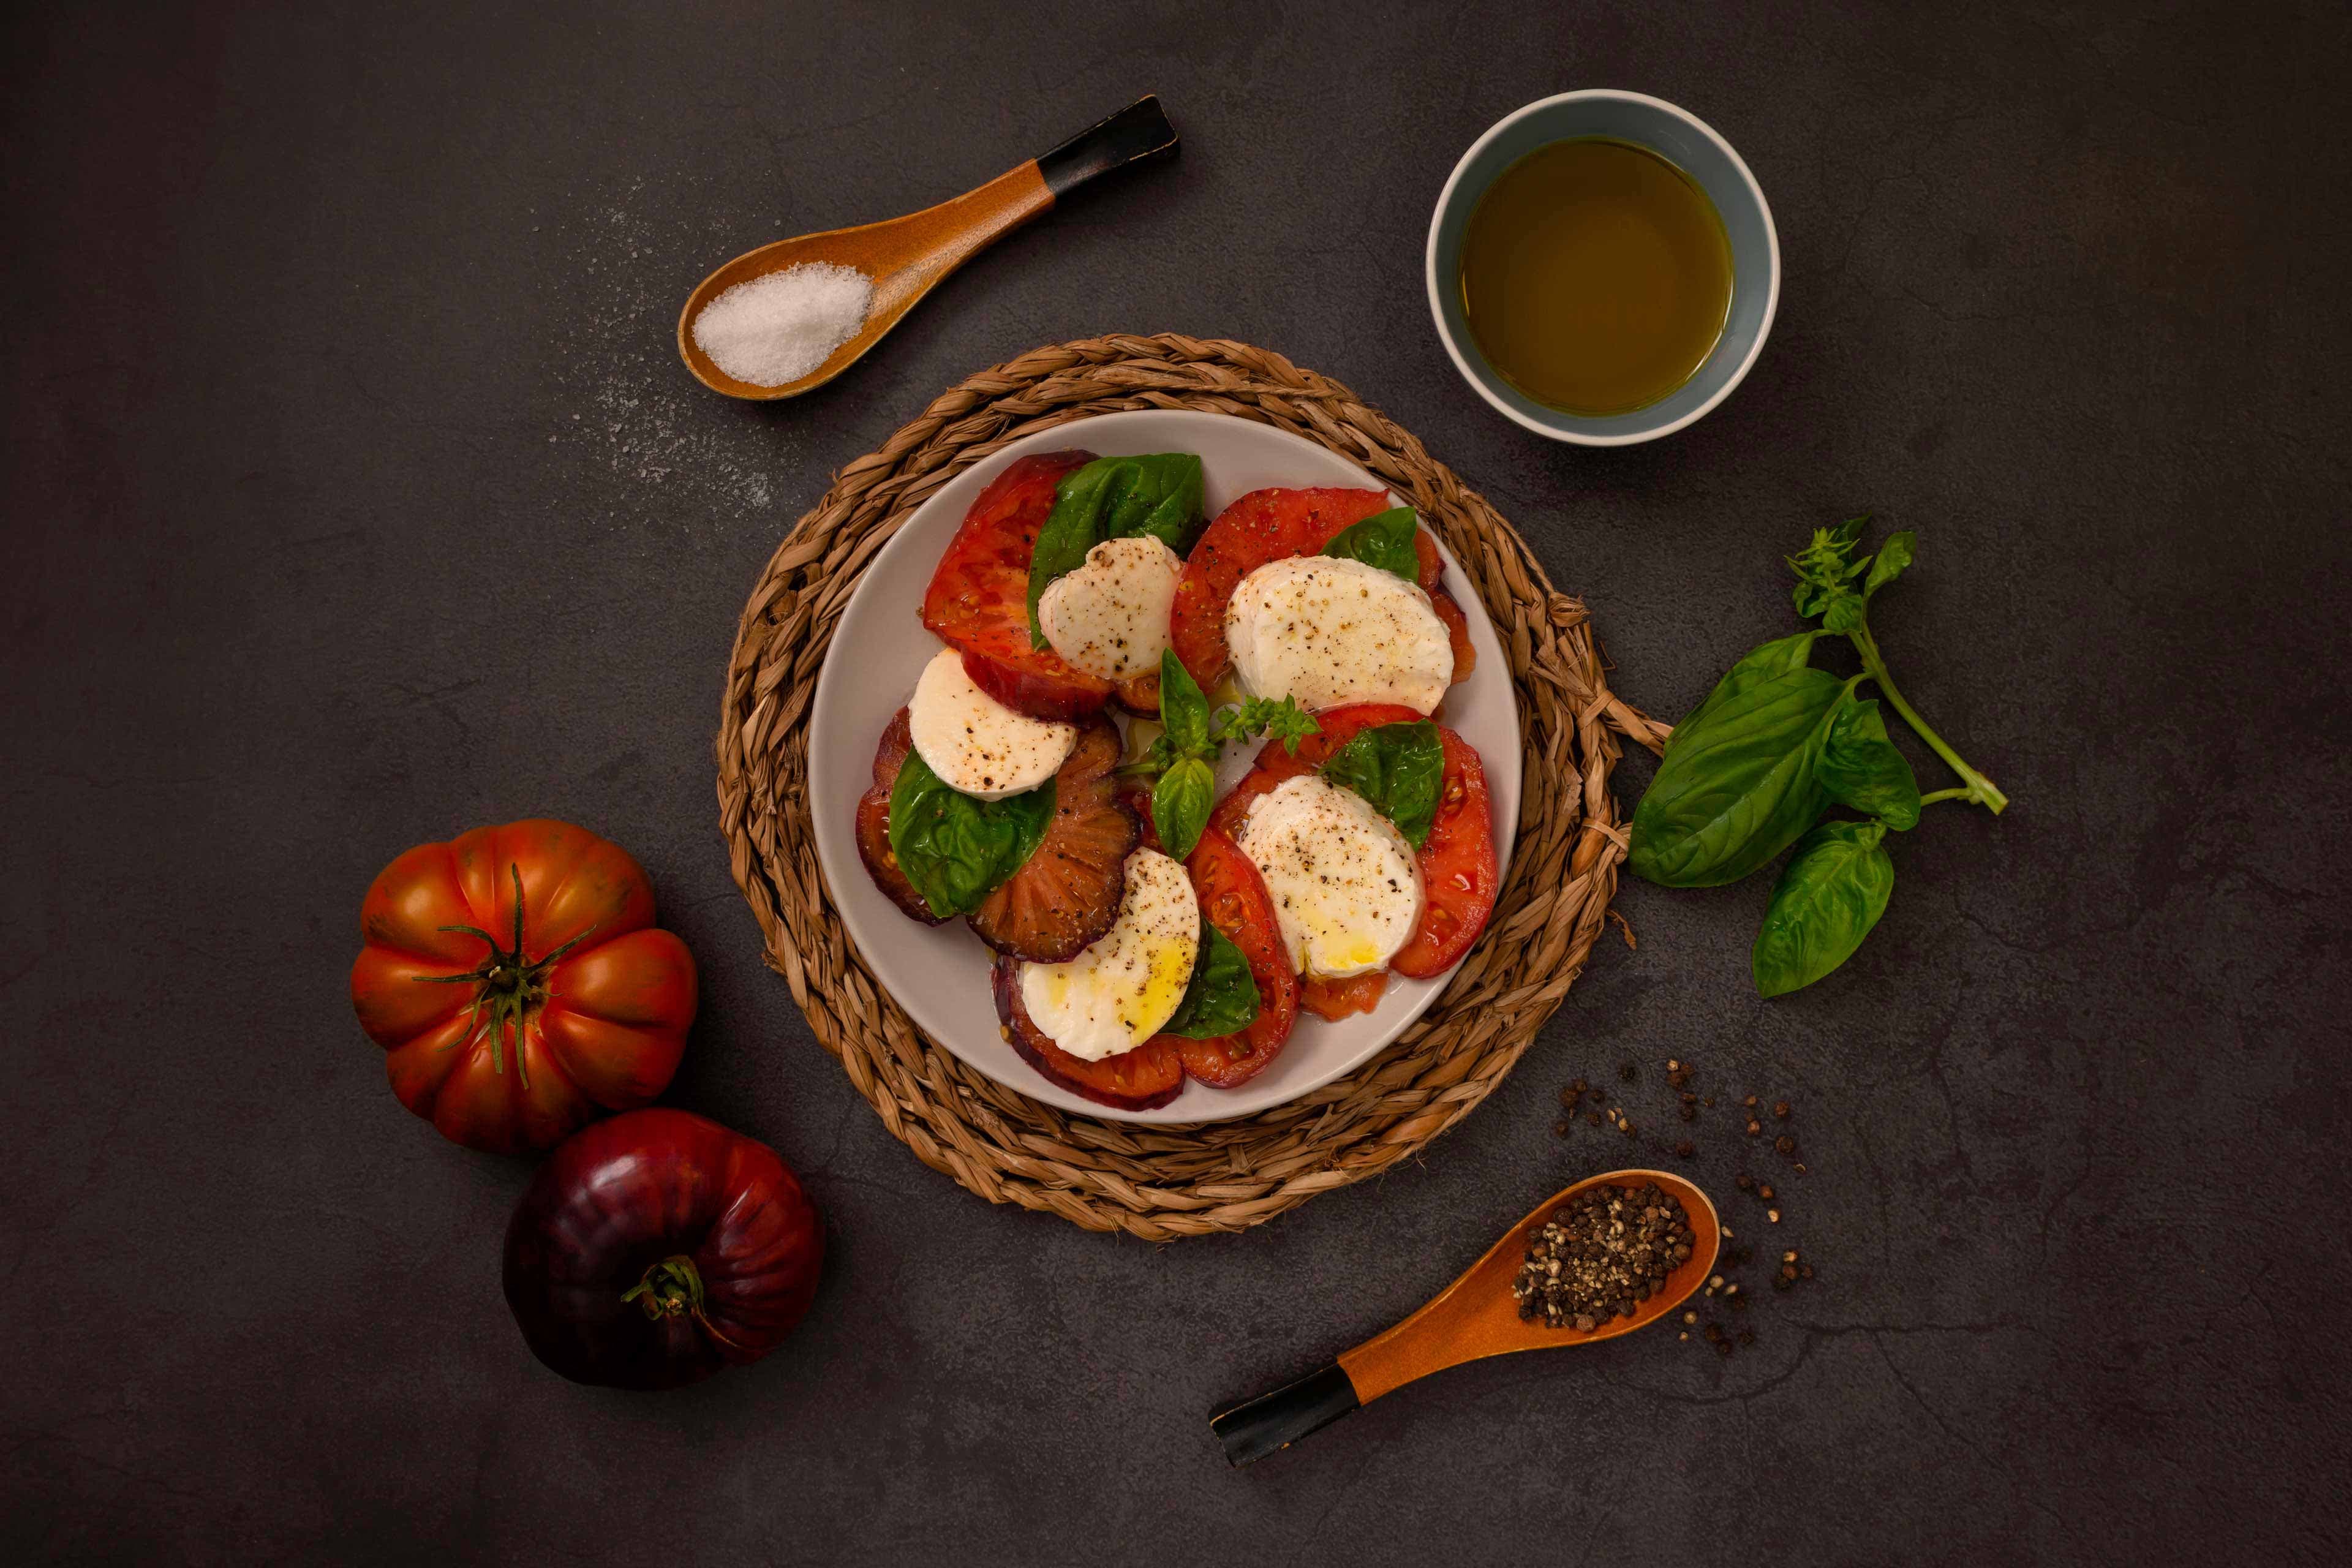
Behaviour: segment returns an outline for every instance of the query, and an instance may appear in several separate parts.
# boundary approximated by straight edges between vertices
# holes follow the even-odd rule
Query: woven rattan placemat
[[[1555,591],[1524,541],[1490,504],[1346,386],[1244,342],[1167,335],[1103,337],[1038,349],[951,388],[876,451],[851,461],[768,561],[742,614],[729,666],[717,748],[719,804],[734,878],[761,927],[769,962],[857,1089],[921,1162],[983,1197],[1058,1214],[1089,1230],[1122,1229],[1154,1241],[1246,1227],[1411,1157],[1476,1106],[1511,1068],[1581,971],[1609,909],[1625,839],[1608,785],[1622,734],[1655,750],[1667,732],[1611,693],[1581,602]],[[922,1034],[876,981],[832,909],[817,861],[805,794],[809,705],[835,626],[867,563],[916,506],[963,468],[1021,437],[1095,414],[1142,408],[1204,409],[1274,425],[1345,455],[1409,497],[1473,579],[1507,653],[1521,703],[1524,755],[1522,814],[1509,877],[1487,931],[1437,1002],[1396,1042],[1356,1073],[1250,1119],[1186,1127],[1139,1126],[1066,1114],[981,1076]]]

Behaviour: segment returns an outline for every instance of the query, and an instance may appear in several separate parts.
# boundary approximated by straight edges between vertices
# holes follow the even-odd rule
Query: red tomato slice
[[[888,833],[889,801],[897,775],[911,747],[909,710],[902,706],[884,731],[874,763],[872,786],[861,796],[856,808],[856,837],[861,858],[874,882],[902,912],[929,926],[942,923],[906,877],[890,846]]]
[[[1337,1021],[1353,1014],[1373,1012],[1384,990],[1389,972],[1382,970],[1339,980],[1329,980],[1308,976],[1301,982],[1301,1005],[1328,1020]]]
[[[1033,648],[1027,613],[1028,579],[1036,535],[1050,514],[1060,479],[1094,459],[1091,452],[1074,450],[1025,456],[1007,467],[974,502],[942,556],[924,597],[921,618],[926,627],[965,654],[967,673],[996,700],[1032,716],[1054,720],[1073,719],[1099,710],[1110,693],[1110,683],[1071,668],[1053,650]]]
[[[1237,1035],[1202,1040],[1170,1036],[1158,1037],[1175,1045],[1186,1071],[1196,1079],[1217,1088],[1235,1088],[1263,1071],[1276,1058],[1294,1028],[1300,985],[1281,941],[1274,904],[1257,870],[1223,833],[1208,828],[1186,864],[1205,921],[1235,942],[1246,958],[1258,988],[1260,1010],[1256,1020]]]
[[[1481,760],[1475,749],[1452,730],[1439,726],[1446,762],[1432,830],[1418,855],[1425,889],[1424,911],[1414,934],[1391,963],[1397,973],[1426,979],[1445,972],[1469,952],[1490,917],[1498,893],[1498,872],[1490,808]]]
[[[1116,683],[1113,695],[1122,707],[1134,713],[1154,717],[1160,712],[1159,673],[1155,670]]]
[[[1123,892],[1123,865],[1139,838],[1136,817],[1118,797],[1115,769],[1122,751],[1118,736],[1109,720],[1098,715],[1088,722],[1076,748],[1056,774],[1056,808],[1042,842],[1023,867],[987,897],[967,920],[971,930],[998,952],[1038,962],[1066,962],[1115,924]]]
[[[1440,587],[1430,590],[1433,607],[1446,626],[1454,658],[1451,684],[1458,684],[1468,679],[1475,668],[1476,653],[1471,642],[1466,615],[1452,595]],[[1424,533],[1416,537],[1426,539]]]
[[[1130,1051],[1093,1062],[1068,1054],[1045,1036],[1026,1012],[1018,985],[1020,961],[1001,956],[992,969],[992,991],[1005,1038],[1026,1062],[1048,1079],[1092,1101],[1122,1110],[1152,1110],[1172,1101],[1182,1088],[1185,1068],[1177,1049],[1165,1037],[1157,1037]]]
[[[1433,535],[1424,528],[1416,530],[1414,540],[1417,559],[1419,585],[1433,595],[1439,593],[1444,573],[1444,565]]]
[[[1273,789],[1292,773],[1276,771],[1264,764],[1262,751],[1260,765],[1255,766],[1213,810],[1208,827],[1229,837],[1237,838],[1252,802]],[[1270,742],[1265,750],[1280,754],[1279,742]]]
[[[1156,851],[1165,851],[1152,817],[1150,806],[1151,790],[1139,780],[1129,779],[1120,782],[1118,797],[1133,814],[1139,826],[1141,846]]]
[[[1439,803],[1430,836],[1417,854],[1426,897],[1421,923],[1391,964],[1396,972],[1420,979],[1439,974],[1464,957],[1484,930],[1498,893],[1498,879],[1490,809],[1481,761],[1474,747],[1443,724],[1437,727],[1445,757]],[[1392,704],[1356,704],[1318,713],[1319,732],[1302,741],[1295,757],[1271,740],[1261,748],[1252,770],[1212,813],[1212,826],[1236,837],[1251,801],[1287,778],[1311,772],[1363,729],[1421,718],[1412,709]],[[1321,1014],[1316,994],[1303,996],[1301,1004]]]
[[[1268,489],[1251,492],[1232,503],[1205,531],[1188,561],[1171,615],[1171,637],[1180,658],[1206,690],[1223,678],[1230,664],[1223,634],[1223,616],[1234,588],[1248,573],[1275,559],[1319,552],[1343,529],[1389,508],[1386,492],[1332,489]],[[1425,527],[1414,532],[1419,584],[1431,596],[1433,608],[1446,626],[1454,657],[1454,683],[1466,679],[1476,663],[1465,616],[1458,603],[1441,587],[1444,567],[1433,536]]]
[[[1187,560],[1171,612],[1171,640],[1181,660],[1204,690],[1214,688],[1230,665],[1223,630],[1224,613],[1234,588],[1247,574],[1275,559],[1318,552],[1344,528],[1390,508],[1386,491],[1324,488],[1259,489],[1238,498],[1207,526]]]

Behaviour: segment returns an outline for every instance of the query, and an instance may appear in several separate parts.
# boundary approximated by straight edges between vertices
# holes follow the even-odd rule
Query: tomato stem
[[[466,924],[441,925],[440,931],[467,935],[483,942],[489,951],[483,963],[474,970],[456,974],[411,976],[419,983],[476,984],[469,1027],[464,1036],[441,1047],[444,1051],[475,1045],[488,1034],[494,1073],[502,1074],[504,1051],[509,1041],[520,1087],[529,1089],[528,1069],[522,1046],[527,1021],[546,1002],[549,993],[547,972],[597,928],[593,924],[534,962],[524,952],[523,891],[518,864],[510,863],[509,869],[514,890],[513,946],[507,950],[486,929]]]
[[[743,1348],[719,1330],[711,1321],[706,1312],[707,1293],[700,1273],[690,1256],[673,1255],[648,1267],[638,1284],[622,1294],[623,1301],[636,1300],[649,1321],[656,1321],[683,1316],[690,1318],[699,1328],[724,1347],[740,1352]]]

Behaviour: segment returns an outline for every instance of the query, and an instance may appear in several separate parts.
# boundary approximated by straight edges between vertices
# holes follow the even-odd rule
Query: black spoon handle
[[[1082,184],[1131,163],[1163,154],[1173,156],[1179,152],[1179,139],[1155,95],[1148,95],[1034,160],[1046,185],[1057,201]]]
[[[1285,1447],[1360,1407],[1360,1402],[1345,1369],[1336,1363],[1211,1417],[1212,1431],[1222,1441],[1229,1464],[1238,1468]]]

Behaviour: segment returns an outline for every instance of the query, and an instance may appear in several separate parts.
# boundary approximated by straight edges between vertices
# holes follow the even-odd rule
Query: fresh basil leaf
[[[1214,802],[1215,778],[1211,764],[1197,756],[1181,759],[1159,778],[1151,795],[1151,816],[1165,853],[1180,860],[1191,855],[1205,827]]]
[[[1769,864],[1806,831],[1827,804],[1828,795],[1816,773],[1831,717],[1848,690],[1846,684],[1826,671],[1801,667],[1752,683],[1705,713],[1700,721],[1680,726],[1634,816],[1627,866],[1637,876],[1666,887],[1705,887],[1734,882]]]
[[[1160,684],[1160,721],[1174,755],[1180,757],[1204,754],[1213,749],[1208,700],[1172,647],[1162,650]]]
[[[1417,584],[1419,580],[1419,559],[1414,539],[1418,525],[1415,511],[1407,506],[1379,512],[1343,530],[1326,545],[1321,553],[1327,556],[1355,559]]]
[[[1167,453],[1097,460],[1113,467],[1100,532],[1103,539],[1146,536],[1158,538],[1181,558],[1188,553],[1206,523],[1203,512],[1204,473],[1200,457],[1190,453]]]
[[[1822,823],[1802,839],[1775,889],[1751,954],[1751,968],[1759,994],[1767,998],[1800,989],[1833,972],[1850,957],[1884,913],[1894,884],[1894,866],[1883,842],[1886,827],[1880,822],[1837,822]]]
[[[1766,680],[1808,666],[1811,647],[1824,633],[1811,630],[1766,643],[1749,652],[1731,668],[1697,708],[1677,725],[1667,742],[1669,750],[1685,734],[1699,727],[1709,713],[1725,701]]]
[[[1052,780],[1034,790],[996,801],[983,801],[957,791],[941,781],[916,751],[908,751],[891,793],[888,833],[891,848],[910,882],[938,918],[969,913],[1025,863],[1042,842],[1055,809],[1056,789]]]
[[[1878,818],[1889,827],[1905,831],[1916,825],[1920,813],[1920,795],[1912,768],[1889,737],[1877,700],[1847,699],[1834,713],[1819,763],[1819,777],[1833,801]]]
[[[1188,988],[1175,1013],[1160,1032],[1195,1039],[1212,1039],[1237,1034],[1255,1022],[1260,1008],[1260,994],[1244,953],[1228,936],[1204,920],[1202,925],[1203,942]]]
[[[1037,609],[1044,592],[1056,579],[1081,565],[1091,548],[1101,540],[1100,517],[1111,475],[1099,459],[1066,475],[1057,484],[1055,503],[1034,542],[1027,590],[1027,608],[1033,648],[1042,650],[1050,646],[1043,631]]]
[[[1057,483],[1055,502],[1034,545],[1027,595],[1033,648],[1047,647],[1036,610],[1043,593],[1053,581],[1081,565],[1093,546],[1108,539],[1147,535],[1159,538],[1180,556],[1187,553],[1202,528],[1203,478],[1201,459],[1194,454],[1172,453],[1097,458],[1066,476]]]
[[[1425,720],[1374,726],[1360,731],[1321,765],[1324,778],[1355,791],[1391,820],[1416,850],[1425,843],[1433,826],[1444,773],[1444,750],[1434,723]]]
[[[1916,534],[1909,531],[1902,531],[1890,535],[1881,547],[1865,580],[1864,593],[1865,599],[1873,595],[1882,587],[1900,575],[1915,560]]]

